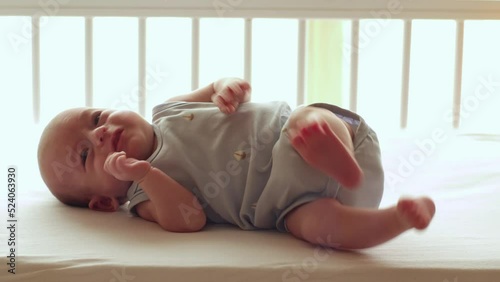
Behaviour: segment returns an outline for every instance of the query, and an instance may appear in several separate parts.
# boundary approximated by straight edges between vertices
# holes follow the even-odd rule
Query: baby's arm
[[[201,230],[204,226],[206,222],[206,216],[200,204],[195,196],[189,191],[159,169],[153,168],[147,161],[141,161],[131,158],[127,158],[124,152],[117,152],[109,155],[104,165],[105,170],[119,180],[130,181],[137,181],[150,200],[150,204],[142,205],[139,214],[143,218],[156,222],[165,230],[175,232],[193,232]]]
[[[188,94],[177,96],[170,99],[167,101],[203,102],[212,102],[216,104],[222,112],[229,114],[235,112],[240,103],[250,102],[251,90],[250,84],[246,81],[238,78],[222,78],[202,88],[200,88]]]
[[[170,177],[157,168],[151,168],[140,183],[140,186],[150,199],[152,204],[149,208],[148,212],[157,223],[163,228],[168,231],[177,232],[193,232],[201,230],[204,226],[206,222],[206,216],[200,204],[197,199],[193,194]]]

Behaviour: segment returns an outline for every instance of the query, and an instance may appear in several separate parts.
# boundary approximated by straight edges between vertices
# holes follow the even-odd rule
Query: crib
[[[500,161],[500,129],[497,125],[499,100],[500,55],[495,56],[500,30],[500,1],[412,0],[303,1],[295,0],[200,0],[196,1],[70,0],[25,1],[3,0],[0,4],[0,32],[5,36],[0,51],[0,82],[8,91],[2,97],[1,125],[7,133],[1,159],[3,184],[15,170],[18,187],[14,194],[3,191],[0,197],[6,226],[16,225],[15,231],[2,227],[0,234],[2,249],[0,281],[225,281],[400,281],[473,282],[500,281],[500,198],[498,165]],[[125,208],[116,213],[95,217],[91,211],[63,206],[50,195],[39,176],[35,158],[37,141],[42,128],[55,113],[70,106],[111,107],[133,109],[149,119],[151,107],[173,95],[203,86],[215,76],[209,69],[215,64],[228,65],[221,74],[242,77],[252,83],[255,100],[284,99],[294,106],[310,102],[312,76],[320,75],[318,61],[312,63],[310,48],[313,22],[320,20],[342,25],[341,59],[342,84],[335,99],[344,107],[361,114],[375,129],[379,128],[387,186],[381,207],[392,205],[403,195],[429,195],[436,201],[437,213],[432,225],[423,232],[411,231],[381,246],[357,252],[343,252],[314,246],[273,231],[242,231],[226,225],[208,226],[203,232],[188,234],[167,233],[154,224],[127,215]],[[117,47],[115,61],[106,62],[102,39],[113,35],[102,32],[102,19],[122,22],[125,36],[134,38],[132,52],[122,53]],[[371,67],[365,56],[377,57],[376,42],[397,21],[398,42],[395,62]],[[225,48],[212,54],[204,49],[214,43],[207,39],[207,20],[228,20],[218,27],[236,26],[233,37],[220,39],[239,54],[235,57]],[[429,70],[440,69],[438,62],[424,61],[415,54],[423,50],[439,52],[446,74],[417,92],[414,87],[427,84],[414,66],[422,64]],[[423,23],[440,28],[449,36],[446,42],[424,37],[434,49],[419,49],[416,44],[422,37],[418,30]],[[486,42],[490,52],[487,62],[467,54],[485,24],[490,23]],[[76,27],[78,36],[63,41],[46,30],[61,18],[71,19],[68,29]],[[266,19],[288,23],[284,33],[258,40],[259,33],[267,27]],[[150,57],[153,52],[171,54],[166,61],[178,56],[185,67],[172,71]],[[169,19],[175,19],[161,37],[154,42],[153,25],[161,29]],[[273,56],[261,56],[280,41],[285,42]],[[112,76],[116,69],[129,69],[125,77]],[[230,60],[215,61],[211,58],[224,53]],[[107,84],[127,84],[126,88],[106,88]],[[16,205],[14,216],[7,209],[13,199]],[[381,80],[375,73],[391,72],[397,70]],[[46,66],[53,64],[58,68],[54,76]],[[71,64],[58,63],[74,57],[79,59]],[[54,82],[54,77],[68,74],[68,78]],[[181,30],[173,39],[167,36],[176,30]],[[188,42],[181,47],[174,47],[179,41]],[[155,51],[155,43],[165,44]],[[433,94],[419,96],[425,90]],[[114,69],[107,69],[106,65],[114,64]],[[445,97],[438,103],[437,95]]]

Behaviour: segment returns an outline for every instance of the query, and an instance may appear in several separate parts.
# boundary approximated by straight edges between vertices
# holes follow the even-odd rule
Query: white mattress
[[[411,231],[381,246],[357,252],[345,252],[326,250],[295,239],[288,235],[270,231],[242,231],[229,226],[210,226],[200,233],[182,234],[165,232],[153,223],[130,217],[124,212],[96,214],[85,209],[69,208],[60,204],[44,189],[32,193],[22,192],[18,197],[19,212],[16,275],[7,273],[7,228],[0,228],[0,243],[2,251],[0,281],[101,281],[105,282],[140,281],[378,281],[406,281],[465,282],[500,281],[500,138],[496,136],[462,136],[438,145],[431,155],[406,178],[402,185],[388,187],[381,206],[393,204],[402,195],[429,195],[435,199],[438,208],[435,219],[426,232]],[[382,141],[386,171],[397,171],[398,164],[418,148],[410,139]],[[44,185],[39,182],[29,184],[28,173],[23,172],[24,190],[30,185]]]

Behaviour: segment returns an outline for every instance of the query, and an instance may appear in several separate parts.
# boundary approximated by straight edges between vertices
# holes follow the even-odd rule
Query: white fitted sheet
[[[271,231],[242,231],[229,226],[210,226],[201,232],[188,234],[168,233],[152,223],[128,216],[123,212],[98,214],[88,210],[62,206],[45,190],[30,193],[21,192],[18,198],[18,245],[16,275],[7,273],[7,228],[0,229],[0,242],[2,251],[0,281],[153,281],[377,281],[406,281],[465,282],[500,281],[500,137],[486,135],[481,136],[459,136],[439,145],[401,184],[388,187],[383,199],[382,207],[394,204],[401,195],[430,195],[436,201],[437,209],[436,217],[429,228],[422,232],[410,231],[387,243],[374,248],[357,252],[345,252],[326,250],[295,239],[289,235]],[[386,172],[395,172],[403,159],[416,150],[415,138],[381,140]],[[44,185],[39,182],[29,184],[28,173],[24,172],[21,184],[26,188],[31,185]]]

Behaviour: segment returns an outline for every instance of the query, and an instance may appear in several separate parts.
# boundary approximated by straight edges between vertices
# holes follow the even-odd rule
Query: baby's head
[[[152,154],[154,147],[154,134],[153,127],[137,113],[130,111],[119,111],[90,108],[75,108],[63,112],[54,117],[44,130],[39,143],[38,152],[38,162],[42,179],[55,197],[64,203],[73,206],[88,207],[94,210],[105,211],[114,211],[122,204],[126,202],[126,194],[131,182],[118,180],[103,169],[104,163],[109,154],[118,151],[124,151],[128,157],[145,160]]]

